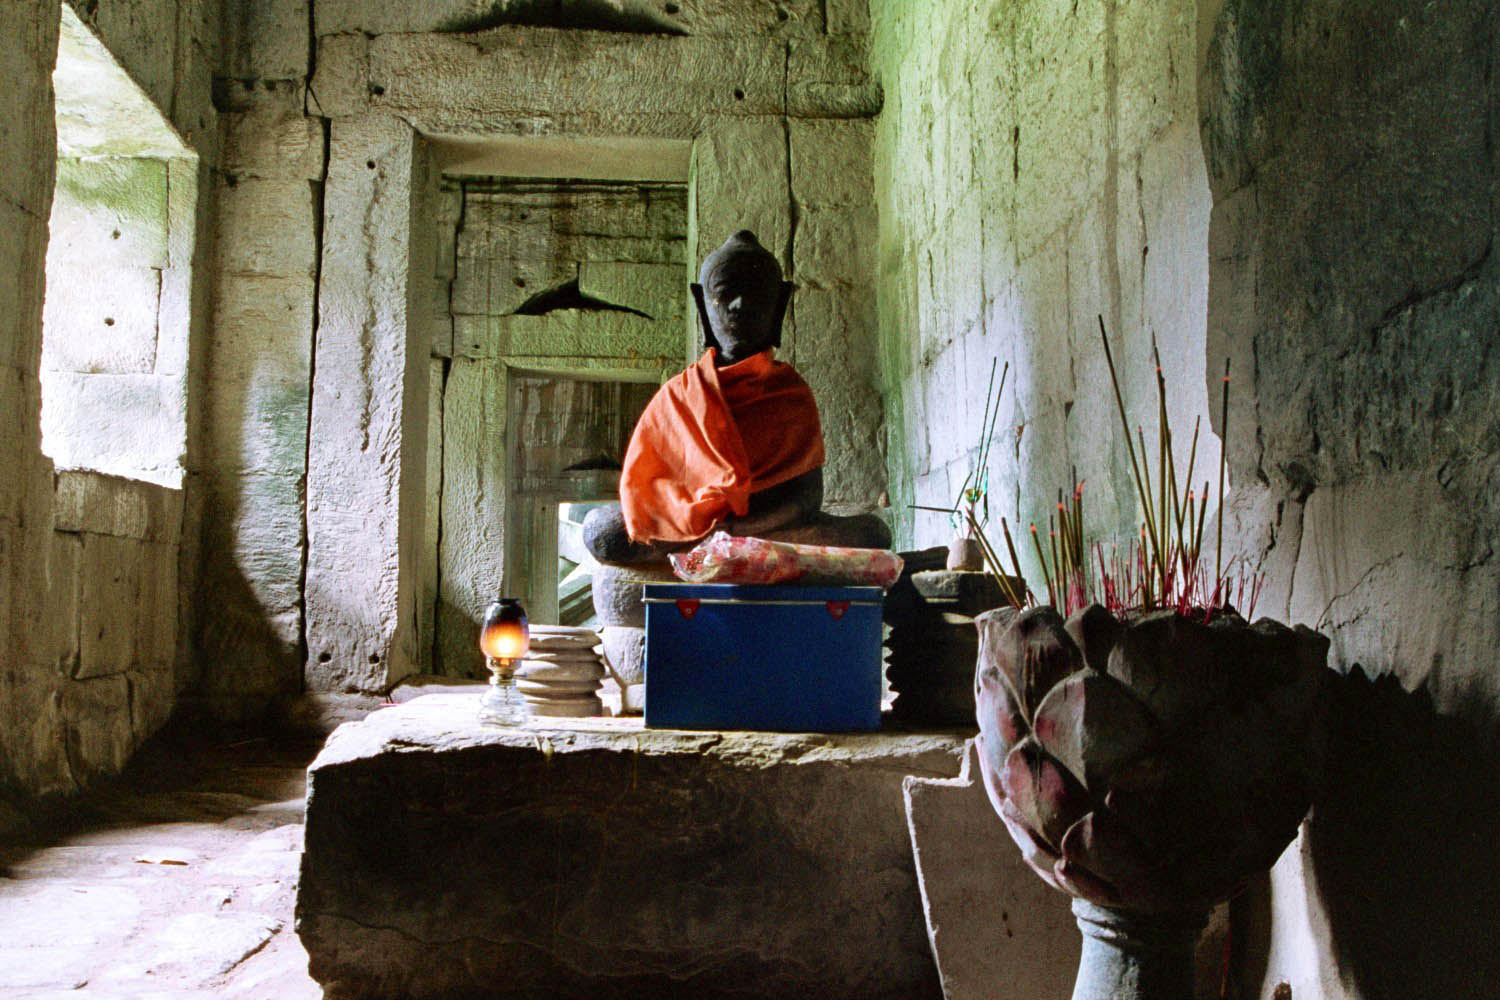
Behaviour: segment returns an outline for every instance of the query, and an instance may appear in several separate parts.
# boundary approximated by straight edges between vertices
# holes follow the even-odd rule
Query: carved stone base
[[[1198,910],[1164,914],[1140,914],[1106,908],[1075,897],[1071,905],[1082,936],[1082,951],[1072,1000],[1194,1000],[1195,945],[1208,919],[1208,912]]]

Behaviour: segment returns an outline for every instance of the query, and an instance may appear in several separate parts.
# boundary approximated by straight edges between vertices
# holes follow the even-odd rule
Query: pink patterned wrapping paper
[[[720,530],[686,552],[671,554],[669,558],[677,577],[689,583],[774,584],[814,580],[820,583],[890,587],[900,575],[903,567],[902,558],[890,550],[794,544],[751,537],[732,536]]]

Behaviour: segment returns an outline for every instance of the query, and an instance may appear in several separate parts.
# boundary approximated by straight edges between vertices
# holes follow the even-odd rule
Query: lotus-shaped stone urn
[[[1095,604],[1065,620],[1052,608],[1000,609],[980,615],[976,693],[981,767],[988,796],[1029,864],[1046,882],[1071,895],[1085,945],[1073,1000],[1187,1000],[1192,996],[1193,948],[1210,909],[1274,862],[1294,836],[1308,808],[1321,754],[1319,710],[1329,640],[1303,627],[1292,628],[1264,619],[1251,625],[1230,610],[1192,617],[1165,610],[1121,619]]]

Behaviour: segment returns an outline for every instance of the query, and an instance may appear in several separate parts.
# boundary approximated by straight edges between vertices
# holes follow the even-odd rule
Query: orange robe
[[[745,516],[751,495],[823,466],[825,457],[818,412],[811,390],[791,365],[774,360],[770,349],[732,365],[715,367],[715,349],[709,349],[699,361],[663,385],[647,406],[635,428],[624,461],[620,484],[621,509],[629,536],[635,541],[689,541],[702,537],[727,516]]]

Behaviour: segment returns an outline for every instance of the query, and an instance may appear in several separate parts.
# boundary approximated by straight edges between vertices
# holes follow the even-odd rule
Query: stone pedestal
[[[960,726],[975,729],[974,665],[978,652],[978,637],[974,622],[975,615],[1007,603],[999,584],[987,573],[936,569],[915,572],[898,583],[885,602],[885,619],[891,630],[885,644],[888,651],[886,675],[895,697],[892,708],[893,718],[912,726]],[[1014,584],[1024,592],[1024,582],[1017,578]]]
[[[1209,917],[1207,909],[1164,914],[1140,914],[1103,907],[1076,897],[1071,904],[1082,938],[1083,945],[1072,1000],[1194,1000],[1195,945]]]
[[[309,771],[306,840],[297,903],[298,930],[315,977],[331,997],[604,997],[817,996],[903,1000],[939,996],[907,829],[902,790],[904,776],[955,777],[964,743],[951,735],[708,733],[644,730],[637,719],[537,720],[511,731],[480,726],[473,696],[437,694],[387,709],[337,729]]]

